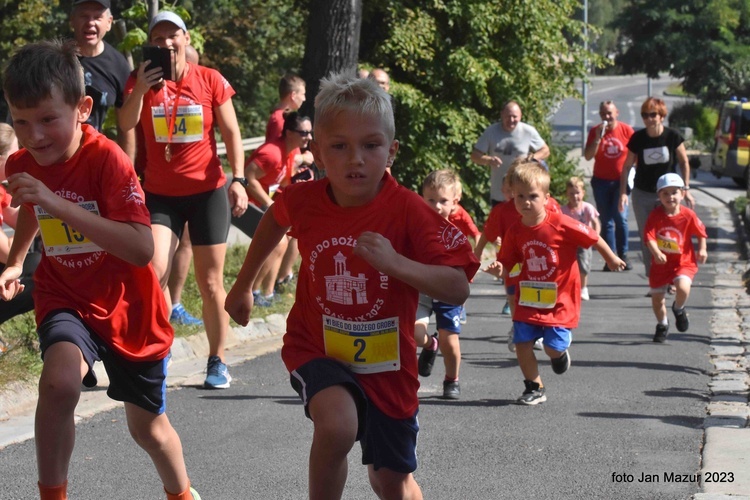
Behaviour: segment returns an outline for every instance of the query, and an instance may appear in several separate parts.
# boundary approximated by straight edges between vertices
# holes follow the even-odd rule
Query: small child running
[[[419,428],[417,391],[419,386],[414,327],[419,291],[445,303],[462,304],[469,295],[469,280],[479,268],[466,236],[428,207],[418,195],[400,186],[386,170],[398,151],[390,96],[373,80],[336,74],[322,80],[315,102],[314,139],[311,146],[317,164],[327,172],[325,179],[291,185],[282,192],[263,216],[242,267],[226,301],[226,309],[238,324],[247,325],[253,306],[251,286],[268,255],[287,232],[298,239],[302,263],[300,267],[295,302],[288,316],[281,357],[290,373],[291,384],[304,403],[305,414],[313,421],[313,435],[309,458],[309,498],[340,499],[346,482],[349,451],[359,440],[372,489],[379,498],[423,498],[413,474],[417,466],[416,447]]]
[[[445,366],[445,377],[443,383],[443,398],[455,400],[460,398],[459,372],[461,357],[459,338],[461,331],[461,313],[463,306],[452,305],[433,299],[425,294],[420,294],[414,332],[414,336],[417,347],[422,347],[418,362],[419,374],[424,377],[430,377],[439,347]],[[422,187],[422,196],[425,202],[443,218],[450,221],[450,215],[456,211],[461,194],[461,183],[459,178],[452,170],[442,169],[431,173],[424,179]],[[434,311],[436,321],[437,332],[430,336],[427,330],[430,317]]]
[[[534,406],[547,400],[533,348],[535,340],[542,337],[545,353],[550,357],[553,371],[558,374],[566,373],[570,365],[569,347],[571,343],[571,329],[577,327],[580,314],[580,278],[576,261],[577,248],[595,246],[612,270],[620,270],[626,265],[590,227],[582,225],[566,216],[546,210],[549,197],[550,174],[535,162],[526,162],[517,166],[512,178],[515,205],[522,218],[505,233],[498,259],[506,270],[517,263],[522,264],[517,290],[514,298],[516,305],[513,316],[516,353],[524,379],[525,390],[516,403]]]
[[[652,306],[657,322],[656,330],[652,341],[663,344],[668,337],[669,325],[665,301],[668,286],[673,284],[677,289],[672,307],[678,332],[686,332],[689,326],[689,321],[685,306],[690,294],[692,281],[698,269],[698,263],[704,264],[707,259],[707,237],[706,228],[693,210],[681,205],[684,195],[684,183],[681,177],[674,173],[666,173],[657,180],[657,193],[661,204],[652,211],[647,220],[643,236],[652,256],[652,262],[649,278]],[[693,235],[698,239],[698,252],[696,256],[692,240]]]
[[[569,216],[586,225],[593,228],[596,233],[600,234],[600,228],[599,213],[593,205],[584,201],[586,192],[585,185],[582,179],[574,176],[569,179],[566,184],[566,195],[568,200],[567,204],[562,206],[562,213]],[[591,268],[592,248],[579,247],[577,253],[577,260],[581,277],[581,299],[587,302],[590,298],[587,286],[589,273]]]
[[[19,281],[25,257],[37,231],[41,232],[45,254],[35,273],[35,313],[43,361],[35,423],[39,491],[42,500],[66,500],[69,465],[75,439],[75,409],[83,386],[92,387],[98,383],[92,367],[95,361],[102,361],[111,380],[107,393],[112,399],[124,402],[129,432],[152,459],[169,500],[198,500],[187,475],[180,439],[165,413],[167,364],[174,335],[161,286],[150,263],[154,248],[149,215],[133,165],[118,145],[85,123],[92,110],[92,98],[85,95],[84,78],[75,43],[43,42],[26,45],[15,53],[4,70],[3,87],[21,149],[7,160],[6,171],[14,204],[20,204],[15,236],[6,267],[0,276],[0,298],[11,301],[23,288]]]

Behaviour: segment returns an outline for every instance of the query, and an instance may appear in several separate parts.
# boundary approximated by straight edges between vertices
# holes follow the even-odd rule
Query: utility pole
[[[582,155],[585,147],[587,137],[586,130],[588,110],[588,86],[586,80],[588,73],[588,60],[585,60],[585,74],[582,83],[582,95],[583,99],[581,131],[581,145]],[[588,23],[588,0],[584,0],[583,9],[583,32],[584,52],[587,52],[588,48],[588,31],[587,27]]]

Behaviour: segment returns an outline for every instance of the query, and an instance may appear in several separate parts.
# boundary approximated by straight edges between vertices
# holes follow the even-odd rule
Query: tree
[[[362,0],[310,0],[307,36],[302,64],[302,76],[306,81],[307,93],[310,97],[301,109],[303,114],[312,115],[313,99],[319,88],[320,79],[333,72],[348,72],[354,75],[357,67],[362,13]]]
[[[511,98],[517,100],[523,109],[524,120],[534,125],[549,139],[550,130],[546,117],[566,97],[577,95],[575,82],[586,75],[585,66],[587,60],[601,65],[601,58],[583,50],[581,39],[583,23],[573,18],[580,2],[573,0],[507,0],[499,9],[497,3],[484,0],[446,0],[430,2],[392,0],[383,4],[371,5],[364,12],[363,27],[364,39],[360,57],[372,65],[389,68],[392,81],[391,89],[397,100],[397,138],[402,143],[392,171],[401,183],[412,189],[418,189],[427,172],[440,168],[451,167],[460,172],[464,183],[464,204],[477,216],[486,213],[489,171],[470,162],[469,156],[475,141],[490,122],[498,119],[504,103]]]
[[[699,1],[663,0],[659,2],[650,2],[646,0],[634,0],[623,12],[618,21],[627,50],[617,61],[628,72],[645,72],[651,77],[657,77],[659,72],[668,72],[671,76],[682,79],[684,89],[708,102],[720,101],[730,94],[746,94],[750,86],[750,3],[746,0],[717,0]]]

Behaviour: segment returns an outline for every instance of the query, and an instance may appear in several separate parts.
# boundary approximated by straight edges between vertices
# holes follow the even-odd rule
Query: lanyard
[[[167,104],[169,97],[166,82],[163,88],[163,103],[165,120],[167,121],[167,135],[168,141],[165,147],[165,158],[167,162],[170,162],[172,157],[171,147],[172,139],[180,95],[187,71],[183,71],[183,75],[178,84],[172,108],[171,116],[170,117]]]

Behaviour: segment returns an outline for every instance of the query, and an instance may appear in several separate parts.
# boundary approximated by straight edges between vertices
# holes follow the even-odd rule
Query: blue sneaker
[[[170,318],[170,322],[177,324],[192,326],[199,326],[203,325],[203,321],[199,319],[194,317],[188,312],[186,310],[183,305],[178,303],[173,306]]]
[[[502,309],[501,314],[507,316],[511,314],[510,305],[509,307],[509,303],[506,299],[506,301]]]
[[[466,310],[464,305],[462,305],[460,310],[459,321],[460,324],[463,325],[467,323],[467,315]]]
[[[228,371],[227,365],[217,356],[209,356],[207,364],[207,376],[204,383],[204,388],[211,389],[224,389],[229,388],[232,378]]]
[[[264,296],[259,292],[255,291],[257,292],[253,292],[254,307],[261,307],[265,308],[269,307],[273,304],[275,296],[268,298]]]

